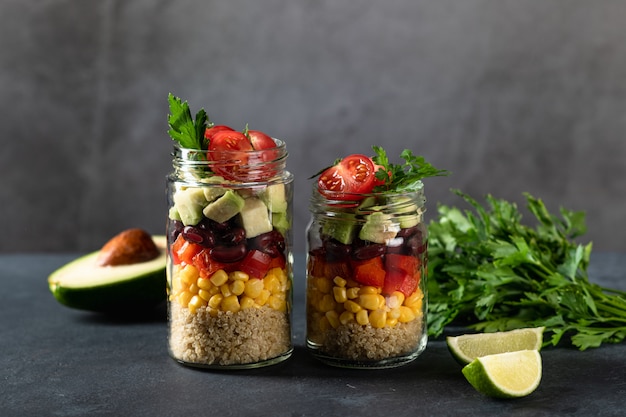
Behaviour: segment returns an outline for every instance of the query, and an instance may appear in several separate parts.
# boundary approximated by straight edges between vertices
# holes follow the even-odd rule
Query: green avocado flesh
[[[83,256],[67,264],[53,272],[48,278],[49,288],[56,299],[62,304],[69,307],[78,309],[102,312],[120,312],[136,311],[155,307],[166,299],[166,236],[153,236],[154,241],[160,252],[159,256],[152,260],[135,264],[103,267],[95,264],[99,251]]]

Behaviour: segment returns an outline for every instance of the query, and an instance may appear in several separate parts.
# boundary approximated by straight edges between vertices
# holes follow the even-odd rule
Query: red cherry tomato
[[[211,127],[206,129],[204,134],[205,142],[210,143],[216,133],[220,131],[232,131],[234,130],[230,127],[225,125],[215,125]]]
[[[248,130],[248,134],[249,138],[254,150],[263,151],[254,155],[259,159],[261,163],[265,162],[269,162],[277,158],[279,152],[274,148],[276,148],[276,144],[272,138],[268,135],[260,131],[254,130]]]
[[[375,169],[372,160],[367,156],[359,154],[354,154],[348,156],[335,165],[324,171],[320,176],[318,182],[318,189],[321,194],[329,198],[341,200],[357,200],[361,197],[352,194],[359,194],[368,193],[372,191],[375,184]]]
[[[241,180],[242,174],[239,172],[242,165],[248,164],[248,157],[245,152],[254,150],[249,140],[243,133],[232,130],[219,130],[213,134],[209,144],[209,151],[212,151],[208,157],[215,163],[211,166],[215,173],[231,180]]]
[[[276,147],[274,140],[268,135],[260,131],[254,130],[248,130],[248,135],[253,148],[256,150],[270,149]]]

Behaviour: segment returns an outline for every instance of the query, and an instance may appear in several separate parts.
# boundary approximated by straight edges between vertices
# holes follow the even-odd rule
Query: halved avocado
[[[128,265],[106,266],[97,266],[96,261],[99,251],[83,256],[63,266],[52,273],[48,279],[49,287],[53,295],[61,304],[73,308],[100,312],[121,313],[132,311],[133,312],[154,308],[166,299],[166,236],[152,236],[153,240],[160,253],[158,257],[148,261]]]

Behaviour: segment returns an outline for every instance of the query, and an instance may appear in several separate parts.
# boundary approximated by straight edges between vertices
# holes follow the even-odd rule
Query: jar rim
[[[273,182],[284,179],[287,174],[286,167],[288,154],[285,141],[273,138],[276,147],[258,150],[213,150],[185,148],[174,142],[172,157],[173,166],[175,171],[185,177],[194,179],[220,176],[230,181],[245,183]]]

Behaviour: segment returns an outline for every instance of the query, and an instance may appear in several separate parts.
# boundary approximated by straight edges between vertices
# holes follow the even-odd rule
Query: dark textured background
[[[171,1],[1,0],[0,7],[0,135],[4,147],[0,154],[2,236],[0,251],[84,251],[96,249],[120,229],[137,226],[162,234],[165,221],[164,177],[170,168],[171,141],[166,133],[167,92],[187,99],[194,111],[203,106],[214,121],[241,128],[246,124],[288,141],[290,170],[296,175],[295,228],[296,250],[303,250],[310,182],[306,178],[339,156],[355,152],[370,152],[372,144],[383,144],[392,156],[409,147],[437,166],[453,171],[452,177],[426,180],[429,216],[432,220],[438,203],[463,204],[449,190],[456,187],[478,198],[487,193],[522,203],[522,192],[529,191],[555,210],[560,206],[587,212],[588,235],[597,250],[625,251],[626,129],[626,2],[615,0],[445,0],[330,1],[240,0],[221,1],[181,0]]]

